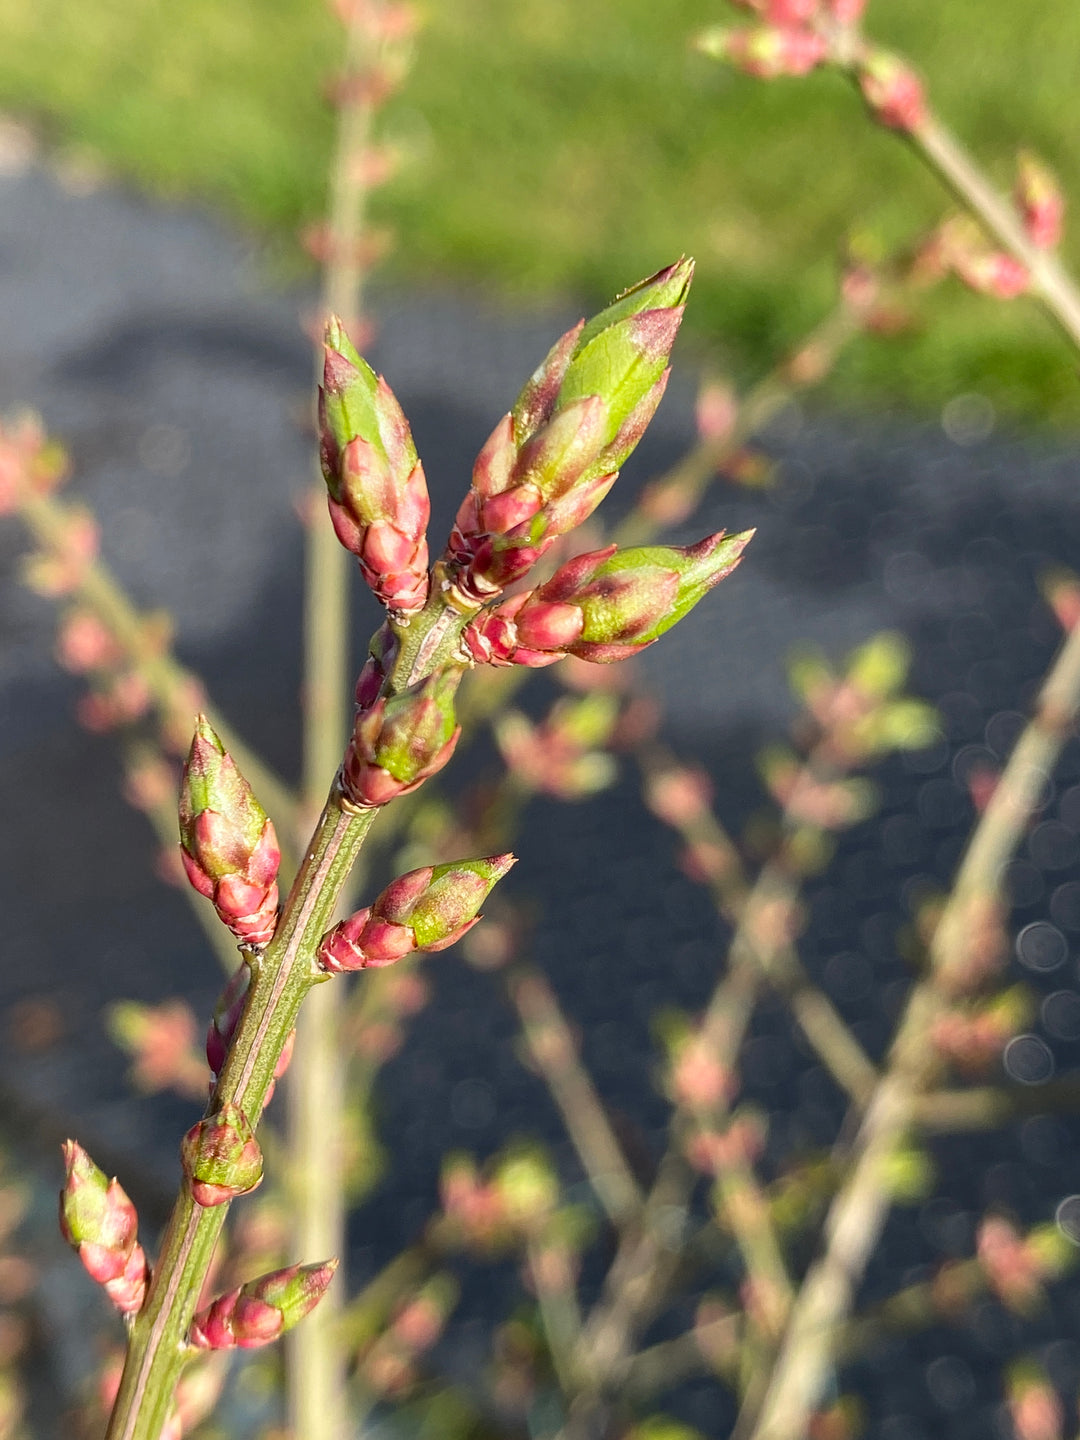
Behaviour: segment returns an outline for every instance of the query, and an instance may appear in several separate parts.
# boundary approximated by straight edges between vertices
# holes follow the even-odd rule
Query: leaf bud
[[[328,504],[333,525],[342,545],[357,557],[365,581],[385,608],[404,616],[419,612],[425,603],[429,583],[426,529],[431,509],[422,465],[417,456],[408,422],[386,381],[372,370],[353,347],[340,321],[334,316],[327,325],[324,347],[324,370],[319,402],[320,460],[328,488]]]
[[[192,1195],[197,1204],[209,1208],[225,1203],[256,1188],[262,1180],[263,1163],[261,1151],[248,1118],[238,1105],[229,1103],[216,1113],[204,1118],[189,1130],[182,1141],[181,1154],[184,1170],[190,1183]]]
[[[418,868],[394,880],[372,904],[334,927],[322,940],[316,958],[321,969],[335,973],[386,966],[414,951],[439,951],[452,945],[479,921],[479,910],[494,886],[517,861],[512,854]]]
[[[454,712],[454,695],[462,673],[457,667],[447,667],[395,697],[377,699],[370,708],[358,714],[339,778],[344,801],[360,808],[373,808],[413,791],[447,763],[461,733]]]
[[[65,1184],[60,1193],[60,1229],[66,1240],[76,1249],[85,1268],[92,1278],[102,1285],[115,1305],[125,1314],[136,1312],[142,1305],[149,1276],[144,1252],[137,1242],[137,1216],[134,1206],[116,1179],[109,1180],[76,1141],[67,1140],[62,1147],[66,1171]]]
[[[667,361],[680,324],[694,262],[681,260],[624,293],[589,323],[580,323],[559,340],[485,443],[474,468],[472,488],[460,507],[444,561],[448,597],[464,611],[474,609],[525,575],[556,539],[581,524],[603,499],[654,414],[667,382]]]
[[[278,902],[277,873],[281,858],[274,827],[205,716],[200,716],[182,778],[179,809],[181,856],[189,881],[202,894],[213,901],[219,917],[240,940],[253,947],[267,944],[275,930]]]
[[[188,1339],[191,1345],[201,1350],[252,1349],[267,1345],[300,1322],[322,1299],[338,1266],[337,1259],[320,1264],[303,1266],[297,1264],[260,1277],[220,1297],[194,1317]]]
[[[576,557],[558,570],[552,579],[535,591],[516,596],[470,624],[462,643],[473,658],[485,663],[544,666],[568,654],[599,664],[626,659],[652,643],[688,613],[704,594],[734,570],[753,531],[730,536],[720,532],[688,547],[649,546],[619,551],[613,546]]]

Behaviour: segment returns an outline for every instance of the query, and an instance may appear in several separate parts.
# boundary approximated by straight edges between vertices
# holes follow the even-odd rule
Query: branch
[[[934,1019],[947,1003],[950,980],[965,960],[965,931],[972,902],[998,891],[1001,872],[1024,832],[1065,743],[1080,706],[1080,627],[1069,635],[1040,692],[1034,716],[1017,743],[995,791],[974,832],[930,946],[928,977],[914,987],[879,1083],[853,1144],[851,1173],[833,1201],[825,1226],[825,1252],[810,1270],[801,1289],[760,1414],[750,1433],[754,1440],[800,1440],[821,1395],[834,1359],[837,1336],[892,1204],[887,1165],[916,1116],[918,1096],[926,1089],[936,1068],[928,1033]]]

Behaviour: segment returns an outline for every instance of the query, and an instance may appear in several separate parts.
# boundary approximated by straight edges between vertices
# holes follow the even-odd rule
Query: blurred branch
[[[835,1353],[838,1328],[853,1304],[855,1292],[891,1207],[888,1162],[916,1117],[916,1099],[926,1088],[937,1066],[929,1038],[931,1024],[946,1002],[951,975],[963,965],[971,903],[997,891],[1003,868],[1023,834],[1074,723],[1080,699],[1080,627],[1071,631],[1039,694],[1034,715],[1016,745],[973,835],[929,947],[929,973],[912,991],[880,1081],[852,1146],[851,1171],[833,1201],[825,1226],[825,1253],[811,1268],[801,1288],[759,1417],[746,1432],[758,1440],[800,1440],[821,1394]]]

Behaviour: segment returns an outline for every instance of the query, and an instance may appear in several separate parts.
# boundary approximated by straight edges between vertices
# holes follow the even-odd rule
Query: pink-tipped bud
[[[206,1054],[208,1063],[215,1076],[220,1075],[245,1004],[251,978],[250,968],[244,963],[233,974],[215,1005],[206,1038]]]
[[[928,114],[922,82],[912,69],[897,57],[883,50],[872,50],[862,61],[859,68],[859,84],[867,104],[877,120],[887,127],[913,133],[925,124]]]
[[[261,1151],[247,1116],[239,1106],[230,1103],[214,1114],[201,1120],[186,1133],[181,1146],[182,1163],[196,1203],[208,1208],[223,1204],[256,1188],[262,1180],[263,1163]]]
[[[1042,249],[1054,249],[1059,245],[1062,236],[1065,208],[1064,197],[1057,179],[1048,167],[1032,154],[1024,153],[1019,158],[1015,202],[1028,236],[1034,245]]]
[[[471,490],[460,507],[444,560],[446,594],[463,610],[474,609],[526,574],[558,536],[580,524],[602,499],[650,421],[666,386],[668,358],[678,330],[693,270],[692,261],[681,260],[618,297],[604,312],[563,335],[522,391],[512,411],[499,422],[476,461]]]
[[[213,902],[220,918],[240,940],[253,947],[267,944],[275,931],[278,902],[276,877],[281,858],[274,827],[204,715],[199,717],[183,776],[179,809],[181,857],[191,885]]]
[[[371,708],[358,714],[340,775],[341,791],[347,803],[363,808],[374,808],[413,791],[448,762],[460,734],[454,711],[454,696],[462,671],[452,667],[438,672],[396,697],[378,699]]]
[[[747,28],[713,28],[702,33],[696,38],[695,45],[699,51],[713,58],[724,60],[747,75],[764,80],[803,76],[821,64],[828,52],[827,40],[816,31],[798,26],[765,25]]]
[[[201,1350],[252,1349],[268,1344],[293,1327],[315,1308],[326,1292],[338,1266],[337,1259],[316,1265],[294,1265],[260,1277],[222,1296],[194,1317],[188,1339],[191,1345]]]
[[[825,0],[827,12],[833,20],[842,25],[855,25],[861,20],[866,8],[867,0]]]
[[[1005,252],[985,250],[956,257],[954,267],[957,277],[972,291],[998,299],[1009,300],[1025,293],[1030,287],[1031,275],[1022,263]]]
[[[479,910],[494,886],[517,861],[513,855],[505,854],[481,859],[460,861],[411,871],[392,882],[372,904],[335,927],[322,939],[316,959],[322,969],[335,973],[386,966],[414,951],[439,951],[452,945],[479,921]]]
[[[462,641],[474,659],[497,664],[544,665],[568,653],[599,664],[625,659],[650,645],[687,614],[707,592],[735,569],[753,531],[729,537],[722,531],[686,548],[657,546],[618,551],[613,547],[575,557],[534,593],[516,597],[469,625]]]
[[[426,483],[405,416],[384,378],[377,376],[355,350],[340,321],[332,317],[325,332],[323,385],[320,390],[320,456],[327,485],[330,514],[338,538],[358,559],[363,577],[381,604],[399,615],[412,615],[424,607],[429,586],[426,529],[431,510]]]
[[[68,612],[61,623],[57,640],[57,658],[64,668],[76,674],[115,668],[123,659],[123,651],[111,633],[97,615],[87,609],[77,608]]]
[[[77,1142],[68,1139],[62,1147],[66,1171],[65,1184],[60,1193],[60,1229],[66,1240],[76,1249],[87,1272],[104,1287],[111,1300],[125,1314],[137,1312],[144,1300],[148,1276],[145,1256],[137,1240],[137,1216],[134,1206],[116,1179],[109,1180]]]

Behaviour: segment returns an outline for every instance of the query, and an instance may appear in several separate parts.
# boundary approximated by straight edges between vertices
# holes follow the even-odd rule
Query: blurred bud
[[[858,79],[865,100],[875,118],[886,127],[912,132],[924,125],[928,117],[922,82],[912,69],[897,57],[883,50],[869,50],[859,64]]]
[[[276,924],[278,897],[276,879],[280,858],[275,829],[205,717],[200,715],[182,779],[179,813],[182,858],[189,879],[198,892],[212,900],[220,918],[242,942],[254,946],[266,944],[272,937]]]
[[[725,443],[731,436],[738,418],[739,408],[738,399],[732,387],[725,383],[711,381],[702,385],[698,393],[695,408],[695,421],[698,434],[701,440],[713,444]]]
[[[502,1212],[509,1224],[524,1229],[532,1229],[552,1212],[559,1200],[559,1181],[550,1160],[537,1148],[512,1152],[498,1164],[493,1179],[493,1187],[501,1203]]]
[[[645,801],[652,813],[665,824],[680,830],[701,820],[708,814],[713,796],[712,782],[705,772],[699,769],[681,767],[653,774],[648,778],[645,788]]]
[[[80,674],[116,667],[123,657],[122,649],[102,621],[92,611],[82,608],[74,608],[63,617],[57,637],[57,657],[60,664],[72,673]]]
[[[1070,632],[1080,621],[1080,578],[1071,570],[1055,568],[1041,578],[1040,587],[1044,599],[1065,631]]]
[[[430,508],[426,483],[405,416],[384,378],[376,375],[356,351],[336,316],[327,325],[324,348],[324,372],[320,395],[321,464],[328,488],[331,517],[340,542],[358,558],[365,580],[380,602],[394,612],[409,616],[423,608],[428,591],[428,559],[426,531]]]
[[[154,1007],[130,1001],[118,1002],[108,1009],[108,1026],[113,1039],[132,1056],[134,1062],[130,1076],[137,1088],[146,1093],[154,1093],[171,1088],[183,1095],[205,1099],[207,1078],[205,1066],[201,1063],[194,1047],[197,1030],[195,1017],[190,1007],[182,1000],[171,1000]]]
[[[481,1179],[473,1160],[468,1155],[456,1154],[444,1158],[440,1180],[440,1193],[443,1210],[447,1220],[462,1242],[487,1250],[496,1247],[506,1239],[507,1225],[502,1198],[492,1184]]]
[[[263,1163],[261,1151],[248,1118],[239,1106],[230,1102],[219,1111],[200,1121],[188,1131],[183,1140],[181,1150],[182,1161],[195,1203],[208,1208],[223,1204],[256,1188],[262,1180]]]
[[[397,696],[377,699],[370,708],[358,714],[342,768],[340,780],[344,800],[360,808],[373,808],[412,792],[447,763],[461,734],[454,712],[454,696],[463,672],[448,666]]]
[[[817,67],[826,58],[828,47],[825,37],[814,30],[793,26],[765,25],[751,28],[731,28],[714,27],[699,34],[694,41],[696,49],[712,58],[723,60],[742,72],[755,78],[768,80],[789,76],[803,76]]]
[[[543,724],[536,726],[518,711],[504,711],[494,721],[495,739],[505,764],[521,785],[566,800],[576,800],[612,785],[617,773],[614,759],[601,748],[609,742],[619,719],[618,699],[608,692],[594,691],[580,697],[568,697],[555,703]]]
[[[1007,1385],[1008,1409],[1012,1422],[1015,1440],[1062,1440],[1064,1429],[1064,1410],[1057,1392],[1042,1368],[1027,1360],[1012,1366]]]
[[[1021,1314],[1031,1314],[1043,1300],[1043,1272],[1037,1253],[1011,1223],[1002,1216],[989,1216],[982,1222],[977,1233],[976,1252],[989,1286],[1007,1308]]]
[[[316,955],[320,968],[337,973],[388,965],[414,951],[436,951],[449,947],[479,921],[479,910],[494,886],[517,861],[512,854],[418,868],[392,882],[371,905],[334,927],[323,939]]]
[[[1065,200],[1056,177],[1048,167],[1030,152],[1024,152],[1019,158],[1015,202],[1027,234],[1034,245],[1042,249],[1055,249],[1061,241],[1065,210]]]
[[[217,1350],[234,1348],[251,1349],[267,1345],[300,1322],[322,1299],[338,1266],[336,1259],[317,1265],[294,1265],[260,1277],[224,1295],[194,1317],[189,1335],[189,1343],[199,1349]]]

